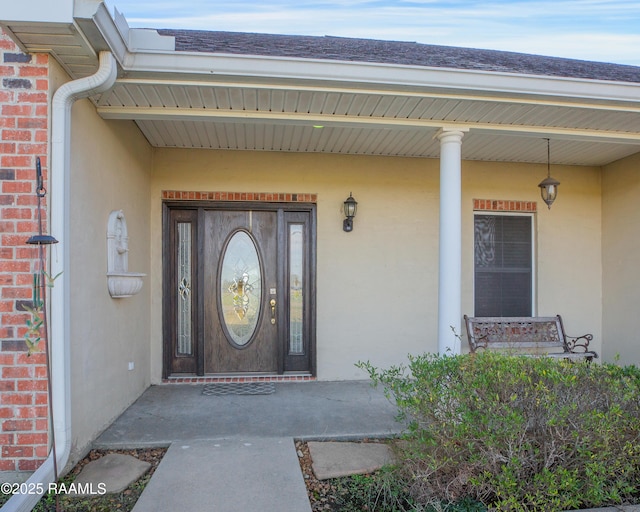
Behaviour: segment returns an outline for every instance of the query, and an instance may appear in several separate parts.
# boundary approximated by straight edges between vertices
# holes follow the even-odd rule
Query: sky
[[[105,0],[111,11],[114,6],[123,14],[131,27],[156,28],[171,28],[301,35],[334,36],[417,42],[430,44],[509,51],[640,66],[640,2],[636,0],[496,0],[492,1],[462,0],[270,0]]]

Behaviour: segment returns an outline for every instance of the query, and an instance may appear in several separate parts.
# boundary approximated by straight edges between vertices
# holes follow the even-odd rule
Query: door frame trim
[[[162,199],[162,300],[163,338],[162,342],[163,358],[162,378],[166,379],[187,374],[171,374],[171,357],[173,329],[170,309],[171,303],[171,277],[174,271],[169,257],[172,247],[170,236],[170,212],[175,209],[197,211],[197,234],[199,240],[204,240],[205,230],[203,219],[205,210],[234,210],[238,211],[255,210],[276,212],[278,217],[277,242],[279,247],[285,235],[283,223],[280,222],[284,211],[309,212],[309,317],[309,373],[313,378],[317,373],[316,334],[316,306],[317,234],[317,206],[315,202],[294,201],[300,197],[315,199],[315,194],[269,194],[278,199],[271,201],[247,200],[239,201],[235,200],[167,199]],[[199,354],[204,354],[204,301],[198,299],[196,303],[198,323],[196,327],[195,343]],[[198,288],[202,289],[204,277],[204,258],[198,257],[196,261]],[[284,346],[278,343],[278,375],[287,375],[284,371]],[[204,358],[201,356],[196,359],[196,376],[204,376]],[[283,262],[279,262],[277,272],[279,281],[283,273]],[[288,197],[294,196],[294,200],[290,202],[279,200],[281,196]]]

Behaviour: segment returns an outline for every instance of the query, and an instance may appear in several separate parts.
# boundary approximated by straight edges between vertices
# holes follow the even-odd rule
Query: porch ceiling
[[[439,142],[433,138],[442,127],[468,130],[462,145],[463,159],[475,160],[527,162],[546,162],[546,139],[550,137],[553,163],[575,165],[603,165],[640,151],[640,106],[606,106],[596,103],[579,104],[556,100],[544,102],[536,99],[471,97],[467,95],[408,91],[398,92],[378,90],[333,88],[284,85],[227,84],[223,82],[177,82],[136,79],[120,79],[112,90],[96,100],[99,114],[106,119],[133,119],[153,146],[164,147],[303,152],[438,158]]]
[[[302,152],[437,158],[440,151],[434,136],[442,127],[467,130],[462,145],[463,159],[474,160],[546,163],[546,137],[551,139],[551,163],[601,166],[640,151],[640,84],[425,67],[311,59],[275,58],[238,55],[131,49],[124,35],[127,31],[116,24],[103,7],[90,17],[80,17],[68,24],[3,23],[26,52],[49,51],[74,79],[94,73],[99,50],[113,51],[120,64],[120,77],[111,90],[93,99],[99,113],[104,119],[134,121],[153,147],[163,147]]]

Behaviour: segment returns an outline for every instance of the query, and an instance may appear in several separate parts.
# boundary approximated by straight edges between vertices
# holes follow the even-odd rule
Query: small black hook
[[[41,167],[40,157],[36,157],[36,161],[37,183],[37,188],[36,192],[38,197],[43,198],[46,194],[46,190],[43,184],[43,179]]]

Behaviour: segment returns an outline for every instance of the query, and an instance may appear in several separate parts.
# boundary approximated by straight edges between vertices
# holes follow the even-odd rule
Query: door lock
[[[272,298],[270,301],[271,311],[272,318],[271,319],[271,324],[274,325],[275,325],[276,321],[275,314],[276,316],[276,300]]]

